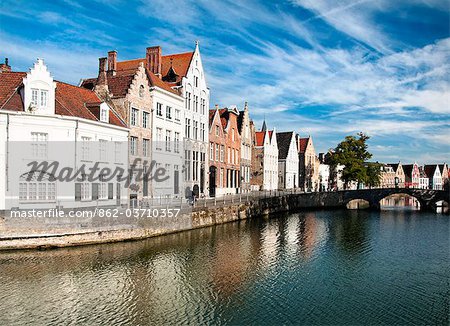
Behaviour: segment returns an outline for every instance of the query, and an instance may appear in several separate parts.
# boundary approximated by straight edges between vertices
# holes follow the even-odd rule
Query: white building
[[[185,108],[184,112],[185,124],[184,140],[185,160],[185,191],[187,196],[192,191],[198,196],[207,195],[208,183],[208,178],[206,177],[208,170],[208,154],[209,142],[208,138],[209,112],[209,105],[210,93],[207,85],[206,78],[202,63],[198,42],[196,42],[195,51],[183,54],[176,54],[166,56],[171,64],[166,75],[169,82],[171,77],[181,87],[180,91],[185,100]],[[180,70],[174,65],[175,61],[180,63]],[[185,67],[187,62],[187,69],[181,67]]]
[[[437,164],[435,165],[426,165],[424,166],[424,170],[429,179],[429,189],[438,190],[442,190],[442,186],[443,182],[442,181],[442,177],[439,166]]]
[[[267,130],[264,123],[262,130],[255,133],[255,144],[253,148],[253,154],[252,165],[254,168],[254,174],[252,182],[253,185],[258,185],[261,190],[276,190],[278,187],[278,150],[277,139],[275,130],[271,131]]]
[[[419,167],[420,174],[419,181],[419,189],[428,189],[429,187],[429,179],[426,173],[425,172],[423,167]]]
[[[319,166],[319,190],[322,191],[329,191],[329,186],[330,170],[330,166],[326,164],[320,163]]]
[[[299,159],[297,147],[296,136],[294,132],[282,132],[280,133],[276,133],[278,152],[278,172],[279,176],[278,181],[278,189],[292,189],[298,187],[299,169]]]
[[[96,94],[89,90],[53,80],[43,61],[39,58],[29,72],[11,72],[9,66],[3,66],[0,75],[0,139],[5,140],[0,142],[0,172],[0,202],[0,210],[4,209],[19,208],[24,209],[61,207],[66,208],[127,205],[127,191],[125,187],[128,166],[127,149],[128,130],[124,123],[108,105],[100,100]],[[80,171],[79,177],[69,182],[56,179],[63,168]],[[39,169],[33,170],[28,164],[33,162],[40,163],[44,162],[59,164],[58,168],[48,169],[46,173]],[[97,167],[99,172],[92,174],[96,180],[89,180],[88,176],[90,169]],[[111,178],[104,168],[122,172]]]
[[[151,94],[153,106],[152,115],[152,132],[153,136],[152,149],[152,160],[154,160],[157,168],[160,167],[164,168],[169,178],[163,182],[152,182],[153,197],[165,197],[171,198],[183,196],[182,181],[181,177],[183,166],[183,144],[182,140],[183,130],[183,110],[184,102],[183,98],[174,91],[157,86],[157,82],[152,84],[156,85],[151,88]]]

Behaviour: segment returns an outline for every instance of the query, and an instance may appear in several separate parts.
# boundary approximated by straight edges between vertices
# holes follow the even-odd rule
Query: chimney
[[[11,68],[8,63],[9,62],[8,58],[5,58],[5,63],[0,64],[0,73],[3,72],[11,72]]]
[[[147,68],[157,76],[162,79],[162,73],[161,69],[162,63],[162,51],[160,46],[155,46],[153,47],[148,47],[146,50],[146,62]]]
[[[108,54],[108,69],[107,71],[109,76],[114,76],[116,75],[117,65],[117,51],[113,50],[115,51],[109,51]]]
[[[103,58],[99,58],[99,71],[97,81],[97,85],[106,85],[107,83],[107,77],[106,66],[107,58],[105,57],[101,57]]]

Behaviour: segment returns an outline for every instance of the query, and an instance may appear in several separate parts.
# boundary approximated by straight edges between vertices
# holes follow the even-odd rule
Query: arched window
[[[143,85],[140,85],[139,92],[139,97],[142,97],[140,98],[144,97],[144,95],[145,89]]]

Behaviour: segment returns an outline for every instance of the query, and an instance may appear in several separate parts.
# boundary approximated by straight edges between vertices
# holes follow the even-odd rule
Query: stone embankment
[[[278,213],[315,208],[345,208],[349,201],[357,198],[366,200],[371,203],[370,208],[379,209],[379,200],[387,194],[406,191],[398,189],[383,190],[365,190],[316,193],[280,192],[272,193],[260,193],[256,195],[238,195],[225,199],[211,199],[200,201],[193,207],[181,207],[178,215],[170,217],[160,215],[156,217],[148,216],[128,217],[124,214],[114,217],[94,217],[77,219],[66,216],[59,218],[46,218],[30,220],[25,218],[10,217],[5,213],[3,218],[0,213],[0,250],[25,249],[38,249],[135,240],[220,224],[245,219],[260,217]],[[429,202],[442,198],[448,202],[448,193],[441,191],[423,191],[423,197],[418,197],[425,208],[425,199],[429,198]],[[151,208],[161,212],[165,208]]]

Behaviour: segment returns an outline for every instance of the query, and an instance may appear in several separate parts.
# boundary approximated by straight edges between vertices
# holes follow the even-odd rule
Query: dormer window
[[[32,92],[31,103],[34,107],[39,108],[46,108],[48,104],[48,90],[32,89],[31,90]]]
[[[101,108],[100,113],[100,121],[104,122],[108,122],[109,118],[108,120],[108,109],[106,108]]]
[[[46,90],[41,90],[40,95],[41,95],[40,100],[40,107],[44,107],[43,108],[47,107],[48,91]]]
[[[38,104],[38,96],[39,90],[37,89],[32,89],[32,98],[31,103],[35,106],[39,105]]]

